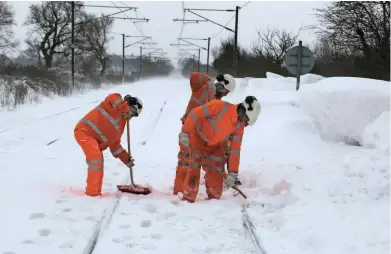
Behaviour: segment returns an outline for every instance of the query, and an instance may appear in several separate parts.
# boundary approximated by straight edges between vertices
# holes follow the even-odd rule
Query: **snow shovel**
[[[130,176],[131,184],[129,185],[117,185],[118,190],[122,192],[135,194],[140,195],[147,195],[151,193],[151,191],[150,189],[146,187],[142,187],[134,184],[133,173],[133,168],[131,167],[129,167],[130,172]],[[129,123],[129,119],[127,122],[127,140],[128,152],[131,159],[130,140],[130,136]]]

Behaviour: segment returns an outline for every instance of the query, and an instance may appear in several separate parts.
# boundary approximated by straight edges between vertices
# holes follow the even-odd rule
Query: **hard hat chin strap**
[[[246,115],[247,117],[246,110],[246,109],[242,104],[241,102],[237,107],[237,110],[238,116],[242,116]]]
[[[137,117],[138,117],[139,114],[138,113],[136,106],[130,106],[130,111],[132,116]]]
[[[225,88],[224,84],[218,82],[218,83],[215,84],[216,90],[216,92],[223,93],[229,92],[228,89]]]

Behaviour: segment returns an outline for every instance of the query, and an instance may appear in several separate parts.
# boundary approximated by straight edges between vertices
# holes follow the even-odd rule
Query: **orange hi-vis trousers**
[[[217,146],[212,148],[208,148],[204,147],[203,142],[196,134],[189,134],[190,144],[190,154],[188,162],[189,164],[183,187],[183,200],[186,200],[190,202],[194,202],[198,194],[200,181],[201,165],[205,168],[205,180],[206,192],[209,199],[220,199],[223,192],[223,184],[225,173],[224,167],[225,163],[225,154],[224,145]]]
[[[84,131],[75,129],[74,136],[77,142],[82,149],[86,157],[86,161],[88,166],[88,172],[86,182],[87,185],[85,194],[89,196],[98,196],[101,194],[102,184],[104,173],[104,166],[103,155],[99,145],[98,141],[92,137],[86,134]]]
[[[183,187],[186,175],[189,168],[189,161],[190,151],[189,147],[186,146],[182,144],[179,144],[180,150],[177,157],[178,157],[178,163],[176,169],[176,174],[174,183],[174,187],[173,194],[176,195],[180,192],[183,192]],[[201,165],[204,172],[206,172],[207,164],[208,162],[203,159]]]
[[[190,151],[189,147],[186,146],[182,144],[179,144],[180,148],[180,150],[178,154],[178,163],[176,169],[176,174],[174,182],[174,187],[173,194],[176,195],[180,192],[183,192],[183,186],[189,165],[189,157]]]

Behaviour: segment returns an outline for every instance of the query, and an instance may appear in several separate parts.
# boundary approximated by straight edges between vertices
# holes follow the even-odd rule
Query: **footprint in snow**
[[[132,237],[126,235],[120,238],[117,237],[112,239],[113,242],[117,243],[121,243],[125,242],[129,240],[132,240]]]
[[[45,217],[45,214],[43,213],[34,213],[30,215],[29,218],[31,220],[43,218]]]
[[[17,254],[14,252],[10,251],[6,251],[1,254]]]
[[[88,216],[86,219],[90,221],[96,221],[96,218],[93,216]]]
[[[128,243],[124,245],[128,248],[133,248],[133,245],[129,243]]]
[[[162,239],[163,236],[159,234],[152,234],[149,236],[153,239],[157,240]]]
[[[146,210],[150,213],[155,213],[157,210],[157,206],[152,204],[147,204],[145,208],[146,208]]]
[[[68,243],[70,242],[66,243],[63,243],[58,246],[58,248],[62,249],[66,249],[71,248],[73,247],[72,243]]]
[[[147,228],[151,226],[152,224],[150,220],[143,220],[141,223],[141,227]]]
[[[118,238],[113,238],[112,241],[116,243],[122,243],[122,239]]]
[[[176,213],[174,212],[169,212],[165,213],[165,218],[167,219],[171,217],[176,216]]]
[[[73,210],[70,208],[63,208],[65,209],[60,209],[64,212],[69,212]]]
[[[56,203],[62,203],[66,201],[63,199],[58,199],[57,198]]]
[[[143,248],[145,250],[155,250],[157,247],[156,246],[151,244],[146,244],[148,245],[144,245]]]
[[[50,229],[41,229],[38,231],[40,236],[45,236],[45,237],[50,235],[51,231]]]
[[[127,229],[131,227],[131,225],[127,224],[123,224],[125,225],[120,225],[119,228],[123,229]]]
[[[25,240],[21,243],[26,244],[35,244],[35,242],[33,240],[29,239],[27,240]]]

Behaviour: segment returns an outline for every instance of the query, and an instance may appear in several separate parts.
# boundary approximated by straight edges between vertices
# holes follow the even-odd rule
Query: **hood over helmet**
[[[190,84],[192,92],[196,92],[206,85],[207,82],[211,80],[210,76],[209,76],[206,74],[198,72],[192,72],[190,75]]]

